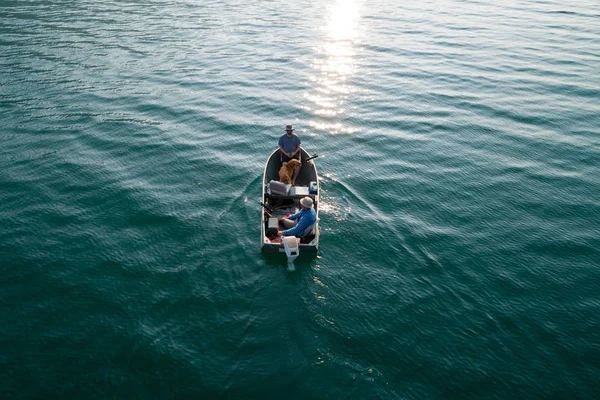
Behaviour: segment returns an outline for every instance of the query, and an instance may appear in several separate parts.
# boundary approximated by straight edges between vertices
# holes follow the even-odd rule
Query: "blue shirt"
[[[294,135],[293,133],[291,137],[286,136],[288,135],[286,134],[285,134],[280,137],[279,142],[279,146],[283,148],[283,149],[286,153],[293,152],[300,146],[301,142],[298,136]]]
[[[300,219],[295,227],[283,231],[284,236],[289,236],[304,237],[304,231],[310,226],[316,223],[316,213],[313,207],[309,209],[303,209],[287,218],[291,220]]]

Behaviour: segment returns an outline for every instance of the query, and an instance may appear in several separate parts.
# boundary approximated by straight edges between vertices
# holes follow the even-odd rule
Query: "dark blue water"
[[[313,2],[173,1],[1,1],[0,12],[0,398],[208,398],[255,399],[599,398],[600,392],[600,7],[597,1],[477,1],[367,2],[359,0]],[[263,166],[287,123],[293,123],[307,151],[322,155],[316,161],[321,177],[321,242],[318,256],[301,255],[290,273],[284,255],[263,255],[259,248],[260,197]]]

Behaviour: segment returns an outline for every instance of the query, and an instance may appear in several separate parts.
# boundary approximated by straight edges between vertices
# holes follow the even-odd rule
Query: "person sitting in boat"
[[[300,202],[302,209],[298,212],[286,218],[279,218],[279,222],[286,230],[282,231],[278,230],[278,236],[295,236],[300,238],[309,234],[316,223],[316,213],[313,207],[313,199],[307,196],[301,199]]]
[[[301,146],[301,142],[298,136],[293,133],[294,129],[293,125],[286,125],[286,134],[282,135],[279,140],[279,149],[281,153],[281,163],[286,162],[293,158],[295,158],[301,161],[301,151],[300,153]],[[291,182],[292,185],[295,186],[295,182],[298,175],[301,167],[296,167],[294,170]]]

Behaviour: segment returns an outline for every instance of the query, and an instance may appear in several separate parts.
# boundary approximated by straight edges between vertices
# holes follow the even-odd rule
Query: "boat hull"
[[[317,222],[313,231],[314,235],[302,239],[299,244],[300,254],[307,253],[317,253],[320,233],[319,226],[319,196],[320,190],[317,170],[313,160],[307,160],[311,156],[303,149],[301,149],[301,155],[302,165],[296,181],[297,185],[292,187],[286,195],[281,195],[271,194],[268,189],[270,180],[279,181],[278,172],[282,164],[279,150],[275,150],[269,157],[265,165],[262,183],[262,203],[274,207],[275,211],[271,214],[273,218],[283,217],[292,212],[294,208],[299,208],[299,200],[304,197],[308,196],[313,199],[315,211],[317,215]],[[272,232],[273,228],[269,229],[269,221],[261,210],[261,250],[266,253],[286,252],[285,251],[279,237],[273,237]],[[313,187],[308,187],[313,182]]]

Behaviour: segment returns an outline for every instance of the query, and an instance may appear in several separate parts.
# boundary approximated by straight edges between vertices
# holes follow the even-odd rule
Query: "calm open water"
[[[458,1],[198,1],[46,1],[2,0],[0,6],[0,398],[451,399],[598,399],[600,395],[600,4],[594,0]],[[321,177],[321,245],[318,257],[300,256],[294,273],[286,270],[285,255],[264,256],[259,249],[260,188],[264,163],[287,123],[294,123],[306,149],[323,155],[316,160]]]

